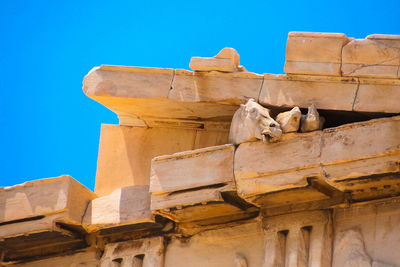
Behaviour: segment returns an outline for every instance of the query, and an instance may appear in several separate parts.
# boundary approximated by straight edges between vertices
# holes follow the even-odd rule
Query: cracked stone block
[[[344,46],[342,54],[342,72],[344,76],[372,77],[379,78],[400,78],[400,35],[390,35],[374,34],[369,36],[365,39],[356,39]]]
[[[284,70],[287,74],[301,74],[324,75],[329,75],[340,76],[341,55],[342,47],[350,41],[345,34],[339,33],[321,33],[299,32],[290,32],[288,38],[286,52],[286,60]]]
[[[216,72],[195,72],[184,70],[176,70],[176,73],[168,99],[178,101],[186,102],[209,101],[218,101],[219,103],[223,101],[227,104],[239,104],[244,103],[247,99],[252,98],[257,99],[260,91],[263,79],[262,75],[245,72],[226,73]],[[216,116],[221,116],[224,114],[219,114]]]
[[[365,112],[374,112],[395,113],[399,113],[400,85],[400,80],[394,79],[382,79],[360,78],[360,83],[359,88],[357,92],[356,97],[354,104],[354,111]]]

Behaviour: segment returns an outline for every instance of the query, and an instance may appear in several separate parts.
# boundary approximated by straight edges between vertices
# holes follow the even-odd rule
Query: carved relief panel
[[[103,255],[101,259],[100,267],[163,267],[164,263],[164,246],[162,237],[155,237],[153,238],[141,239],[122,242],[114,243],[107,244]]]
[[[331,216],[329,211],[311,211],[271,217],[263,219],[263,226],[265,237],[264,258],[263,267],[298,267],[317,266],[324,267],[331,266],[332,229]]]

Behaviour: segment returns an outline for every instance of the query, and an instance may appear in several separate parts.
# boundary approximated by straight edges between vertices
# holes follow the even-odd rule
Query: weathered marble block
[[[151,207],[152,211],[167,217],[177,222],[192,222],[203,221],[204,224],[210,223],[223,218],[222,221],[228,218],[231,220],[252,216],[258,211],[247,203],[236,196],[233,174],[233,167],[234,145],[222,145],[178,153],[172,155],[153,158],[150,186],[151,198]]]
[[[129,186],[117,189],[107,196],[100,197],[95,199],[90,202],[83,218],[83,224],[89,232],[98,231],[99,229],[103,229],[128,225],[150,223],[154,223],[154,222],[150,208],[150,200],[149,185],[137,185],[135,186]]]
[[[165,250],[164,245],[164,241],[163,237],[154,237],[152,238],[140,239],[127,241],[123,242],[114,243],[110,243],[106,245],[104,252],[100,261],[100,267],[118,266],[149,267],[164,267],[164,256]]]
[[[340,73],[342,47],[350,41],[345,34],[339,33],[321,33],[299,32],[290,32],[288,37],[286,51],[286,59],[284,71],[289,74],[300,74],[323,75],[330,75],[341,76],[341,71]]]
[[[400,35],[394,35],[374,34],[369,36],[365,39],[357,39],[353,40],[345,46],[344,46],[342,54],[342,65],[341,69],[344,76],[372,77],[377,78],[399,78],[400,74],[399,70],[400,66]]]
[[[331,199],[340,196],[340,191],[350,192],[355,200],[396,194],[400,189],[398,182],[400,175],[400,116],[393,117],[348,124],[338,127],[304,134],[294,133],[284,135],[282,139],[275,143],[265,144],[258,142],[242,143],[235,152],[234,171],[237,188],[239,195],[248,201],[258,205],[270,207],[310,201]],[[280,192],[284,193],[284,197],[279,196]],[[313,180],[317,183],[313,186]]]
[[[291,108],[297,106],[300,108],[307,108],[313,104],[319,109],[351,111],[353,107],[353,101],[357,91],[358,83],[354,78],[344,77],[315,76],[305,75],[280,75],[264,74],[264,80],[263,87],[260,94],[259,103],[265,106],[269,107],[273,106],[278,107]]]
[[[239,66],[239,55],[235,49],[231,48],[224,48],[215,56],[211,58],[199,57],[192,57],[189,66],[192,70],[199,71],[212,71],[231,72],[236,72],[245,70],[242,66]]]
[[[97,196],[70,176],[65,175],[55,178],[41,179],[10,187],[6,187],[0,188],[0,237],[10,237],[31,232],[46,231],[54,230],[55,222],[76,225],[80,225],[82,217],[90,200]]]
[[[82,233],[84,231],[81,225],[82,217],[90,200],[94,199],[96,195],[71,177],[66,175],[55,178],[41,179],[10,187],[4,187],[0,189],[0,246],[3,250],[4,256],[3,261],[12,261],[19,258],[40,256],[65,251],[69,249],[77,249],[87,246]]]
[[[257,99],[260,91],[263,79],[262,75],[245,72],[226,73],[216,72],[193,72],[185,70],[176,70],[176,72],[170,93],[168,97],[171,100],[187,102],[212,101],[218,101],[219,103],[232,104],[237,104],[244,103],[247,99],[252,98]],[[214,114],[220,116],[223,114]]]

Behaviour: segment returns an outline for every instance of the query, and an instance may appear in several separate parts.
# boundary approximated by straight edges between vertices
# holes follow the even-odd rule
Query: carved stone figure
[[[365,247],[364,240],[360,230],[357,228],[353,228],[342,232],[338,234],[337,240],[336,240],[334,248],[333,263],[333,267],[391,267],[391,265],[376,261],[373,261],[367,253]]]
[[[300,107],[295,107],[291,110],[286,112],[279,113],[275,120],[279,123],[283,133],[296,132],[299,130],[301,116],[301,112],[299,108]]]
[[[319,116],[319,114],[314,104],[310,105],[312,106],[309,106],[307,115],[302,115],[301,118],[301,132],[309,132],[322,129],[325,120],[326,119],[321,116]]]
[[[281,138],[282,132],[279,123],[272,119],[267,108],[265,108],[259,104],[253,99],[249,99],[246,104],[241,104],[239,109],[235,113],[232,120],[229,137],[229,142],[235,145],[245,142],[259,140],[267,141],[267,136],[277,138]]]
[[[247,267],[248,265],[247,266],[247,261],[245,257],[244,256],[240,254],[236,254],[235,261],[235,263],[234,267]]]

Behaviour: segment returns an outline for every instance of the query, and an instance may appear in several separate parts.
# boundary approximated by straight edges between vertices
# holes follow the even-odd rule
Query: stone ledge
[[[0,219],[0,248],[4,248],[4,261],[11,261],[19,258],[39,256],[58,252],[71,249],[75,249],[85,247],[86,243],[82,235],[85,231],[81,228],[81,220],[83,215],[90,200],[94,199],[96,195],[75,180],[69,176],[65,175],[57,178],[42,179],[25,183],[11,187],[1,188],[0,193],[0,213],[2,217]]]
[[[109,195],[97,198],[90,202],[83,218],[82,223],[85,228],[89,232],[94,232],[102,229],[111,228],[134,224],[155,223],[154,219],[150,210],[150,202],[149,185],[139,185],[137,186],[130,186],[117,189]]]
[[[397,180],[400,172],[400,140],[399,136],[400,128],[400,116],[390,118],[377,119],[364,122],[348,124],[335,128],[304,134],[287,134],[280,141],[266,145],[261,142],[244,143],[239,146],[235,154],[234,165],[235,178],[239,195],[249,202],[260,205],[274,206],[288,204],[291,194],[293,202],[304,201],[309,197],[309,201],[328,199],[338,194],[331,187],[343,192],[350,190],[354,198],[359,193],[364,193],[364,198],[368,198],[362,188],[376,187],[376,183],[387,186],[387,191],[380,191],[382,197],[394,194],[400,190]],[[309,179],[315,179],[323,188],[316,187],[311,184]],[[376,175],[385,175],[390,176],[372,178]],[[370,197],[375,198],[380,194],[374,193]],[[282,200],[277,195],[280,191],[282,195]],[[267,196],[274,192],[274,198]],[[367,136],[362,133],[372,133]]]
[[[151,208],[153,212],[161,215],[180,223],[195,222],[204,225],[227,222],[234,220],[252,217],[258,213],[258,210],[241,199],[237,197],[235,189],[233,174],[233,165],[234,145],[222,145],[178,153],[167,156],[156,157],[152,162],[152,171],[150,187],[151,197]]]

